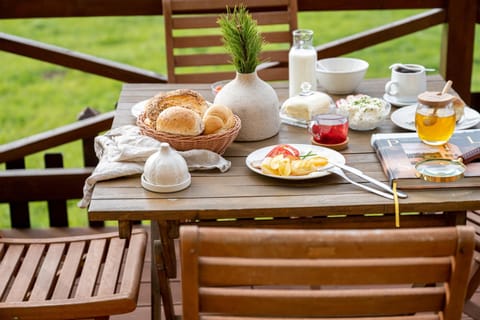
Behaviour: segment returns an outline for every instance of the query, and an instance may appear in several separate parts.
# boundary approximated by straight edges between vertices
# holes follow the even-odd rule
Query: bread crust
[[[208,107],[206,99],[196,91],[188,89],[178,89],[164,93],[163,92],[156,95],[148,101],[145,110],[146,120],[147,118],[149,123],[155,124],[159,114],[168,108],[175,106],[180,106],[195,111],[202,118]]]
[[[235,123],[234,115],[230,108],[223,105],[213,105],[207,109],[203,118],[204,128],[204,134],[211,134],[221,132],[229,129],[233,127]]]
[[[188,136],[197,136],[202,134],[204,127],[202,119],[198,113],[188,108],[181,106],[172,106],[162,111],[158,116],[156,120],[156,130],[167,133]]]

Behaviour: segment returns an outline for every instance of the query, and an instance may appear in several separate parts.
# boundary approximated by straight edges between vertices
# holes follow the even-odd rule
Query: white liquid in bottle
[[[315,50],[312,45],[313,31],[309,30],[295,30],[293,33],[294,43],[289,53],[289,96],[292,97],[299,94],[301,91],[301,86],[303,82],[307,82],[311,84],[311,90],[316,92],[316,82],[315,67],[317,55]]]

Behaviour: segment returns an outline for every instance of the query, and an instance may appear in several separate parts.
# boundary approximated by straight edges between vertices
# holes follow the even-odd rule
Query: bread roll
[[[207,109],[203,118],[204,126],[204,134],[210,134],[217,133],[222,131],[227,130],[233,127],[235,123],[234,115],[230,108],[223,105],[213,105]]]
[[[208,107],[207,100],[197,92],[189,89],[179,89],[177,90],[171,91],[164,93],[159,93],[149,100],[145,108],[146,117],[151,123],[155,123],[159,114],[166,109],[175,106],[181,106],[192,110],[198,113],[201,118]]]
[[[455,111],[456,116],[456,120],[457,122],[461,120],[463,118],[464,114],[465,103],[464,102],[460,97],[455,97],[453,100],[452,104]]]
[[[174,134],[189,136],[197,136],[203,133],[203,124],[202,119],[198,113],[190,109],[179,106],[173,106],[166,109],[159,114],[156,123],[156,130],[159,131]]]

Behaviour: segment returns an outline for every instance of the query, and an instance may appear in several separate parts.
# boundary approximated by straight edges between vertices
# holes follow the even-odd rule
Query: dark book
[[[436,182],[426,181],[418,175],[415,166],[418,161],[438,158],[457,159],[463,154],[480,146],[480,129],[456,131],[447,144],[440,146],[432,146],[422,143],[415,132],[407,133],[377,134],[373,134],[371,140],[371,145],[375,150],[380,161],[383,169],[391,184],[397,180],[397,187],[405,189],[434,188],[455,187],[469,187],[480,186],[480,162],[473,162],[468,164],[463,178],[452,182]]]

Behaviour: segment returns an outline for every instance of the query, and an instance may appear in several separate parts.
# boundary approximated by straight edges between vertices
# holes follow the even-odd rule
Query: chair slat
[[[366,290],[362,289],[328,290],[324,289],[318,290],[278,290],[264,289],[260,290],[227,288],[200,288],[200,303],[204,312],[223,313],[238,315],[296,317],[305,317],[317,314],[325,316],[370,315],[394,315],[441,310],[445,299],[445,290],[441,287],[390,289],[386,288]]]
[[[145,250],[141,248],[145,248],[147,239],[145,233],[136,233],[138,234],[133,234],[129,242],[129,246],[127,255],[125,261],[125,269],[132,271],[129,273],[123,273],[120,291],[118,292],[126,294],[130,292],[135,292],[136,296],[138,293],[138,287],[135,286],[140,280],[142,270],[142,266],[144,251]]]
[[[82,270],[78,285],[77,291],[75,297],[91,297],[93,294],[98,275],[100,271],[101,264],[104,256],[107,245],[107,241],[104,239],[98,239],[90,242],[90,244],[85,261],[85,265]]]
[[[431,283],[445,282],[449,280],[451,273],[451,257],[431,258],[410,258],[388,259],[356,259],[355,261],[344,259],[315,260],[311,259],[258,259],[224,258],[199,258],[200,269],[199,280],[202,285],[214,286],[221,285],[275,285],[281,278],[282,284],[297,285],[335,285],[392,284]]]
[[[205,15],[199,14],[197,15],[192,15],[192,17],[186,16],[181,16],[172,18],[172,25],[173,29],[183,29],[200,28],[204,29],[213,28],[218,28],[218,19],[220,15],[218,14]],[[285,24],[286,21],[289,21],[290,17],[289,13],[285,11],[276,12],[272,11],[270,12],[265,12],[259,13],[253,12],[252,16],[257,22],[258,26],[270,25]]]
[[[0,263],[0,274],[2,275],[0,278],[0,297],[3,296],[11,279],[14,272],[21,263],[20,257],[21,259],[25,246],[23,245],[1,245],[7,247],[5,250],[6,251]]]
[[[84,254],[86,243],[85,241],[76,241],[78,242],[71,243],[65,256],[62,267],[60,271],[55,288],[52,295],[52,300],[59,299],[65,299],[69,298],[72,292],[75,283],[75,279],[80,267],[80,263]]]
[[[395,317],[362,317],[361,320],[441,320],[440,316],[436,314],[418,314],[414,315],[410,315]],[[255,317],[231,316],[225,316],[207,315],[203,315],[199,318],[202,320],[278,320],[278,318]],[[332,319],[313,317],[309,317],[308,320],[330,320]],[[333,320],[352,320],[351,316],[350,318],[337,317]]]
[[[119,279],[119,275],[125,247],[125,239],[112,239],[110,242],[107,255],[105,264],[103,270],[99,288],[98,290],[99,294],[111,294],[115,292],[116,286]]]
[[[436,245],[432,247],[429,234],[413,236],[409,230],[399,229],[388,238],[386,238],[375,230],[371,230],[369,234],[370,241],[368,246],[363,245],[360,241],[362,234],[353,232],[345,232],[341,230],[325,230],[325,236],[320,238],[315,233],[307,232],[298,233],[293,230],[283,230],[289,240],[285,241],[280,238],[276,242],[268,241],[269,234],[261,232],[249,234],[248,237],[254,237],[247,241],[258,244],[253,251],[245,248],[246,235],[232,229],[233,234],[225,240],[222,230],[213,229],[210,237],[201,243],[200,250],[202,256],[218,256],[235,254],[241,257],[250,257],[261,256],[267,258],[273,258],[278,256],[280,250],[284,258],[300,258],[304,257],[313,258],[341,258],[345,257],[354,258],[363,258],[388,256],[397,257],[420,256],[444,256],[453,253],[457,247],[456,232],[454,228],[443,232],[441,228],[431,228],[432,236],[436,237]]]
[[[53,282],[56,276],[57,271],[61,263],[63,255],[65,248],[65,244],[53,244],[48,247],[46,255],[44,260],[42,264],[35,283],[32,289],[29,301],[45,301],[53,289]]]
[[[43,254],[45,249],[45,245],[41,244],[33,244],[28,247],[19,270],[19,274],[22,274],[22,277],[16,277],[6,299],[7,302],[14,301],[21,301],[25,299],[28,291],[33,283],[36,276],[35,274],[39,263],[41,263]]]
[[[276,7],[280,7],[288,5],[290,1],[284,0],[264,0],[260,1],[256,0],[244,0],[240,2],[237,0],[217,0],[201,1],[181,0],[177,0],[174,2],[172,2],[172,10],[180,12],[190,12],[195,11],[210,10],[214,9],[219,10],[224,10],[226,6],[232,7],[237,6],[241,3],[245,4],[248,8],[254,9],[260,7],[268,7],[271,9]]]

